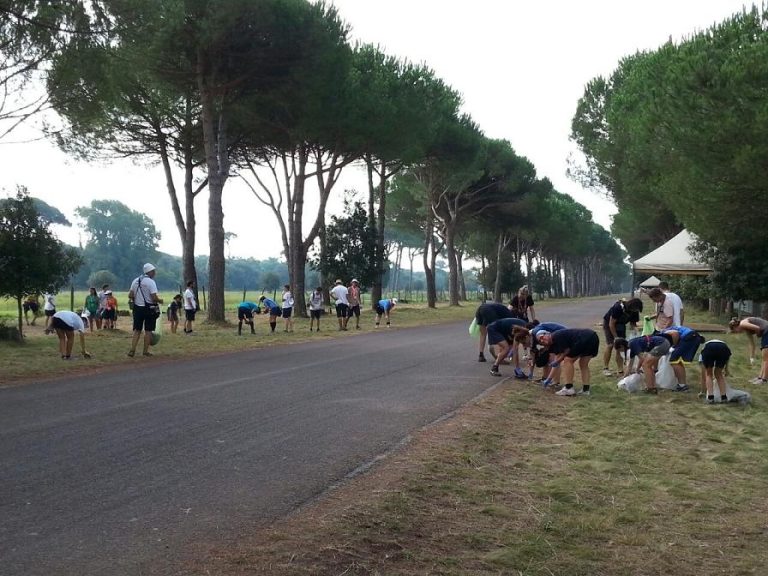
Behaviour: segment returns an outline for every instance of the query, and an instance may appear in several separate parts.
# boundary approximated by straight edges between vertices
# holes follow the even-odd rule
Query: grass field
[[[0,386],[47,377],[85,372],[135,362],[125,356],[130,347],[131,332],[131,317],[125,316],[118,319],[116,330],[94,332],[86,334],[86,345],[93,358],[85,360],[80,357],[79,344],[75,344],[72,361],[64,363],[59,359],[56,336],[43,334],[44,317],[38,318],[35,326],[24,326],[25,342],[21,344],[7,341],[0,341]],[[228,325],[222,326],[208,324],[204,321],[205,313],[201,312],[195,325],[195,337],[185,337],[181,329],[177,335],[170,334],[166,320],[161,323],[162,338],[156,353],[164,359],[170,359],[248,349],[256,347],[277,345],[309,339],[328,338],[354,334],[350,332],[339,334],[335,316],[323,315],[320,334],[308,332],[309,319],[296,318],[294,332],[287,334],[282,331],[282,320],[278,321],[277,333],[269,334],[268,316],[259,316],[256,320],[256,335],[251,335],[246,325],[242,336],[237,335],[236,305],[242,301],[242,293],[227,292],[225,301]],[[470,321],[476,306],[470,303],[460,308],[451,308],[443,303],[435,310],[431,310],[424,304],[399,304],[392,314],[392,322],[397,326],[425,325],[459,319]],[[14,301],[0,301],[0,318],[13,325],[17,323]],[[361,322],[362,330],[372,330],[375,314],[369,310],[364,310]],[[69,309],[69,295],[63,295],[57,299],[58,309]],[[127,293],[115,293],[120,306],[127,308]],[[75,303],[84,303],[86,292],[75,294]],[[161,294],[167,306],[173,294]],[[251,297],[258,301],[258,294]]]
[[[768,388],[747,383],[757,373],[747,362],[745,337],[719,334],[734,350],[729,379],[732,386],[752,392],[752,405],[706,406],[697,398],[695,385],[690,393],[661,392],[657,397],[617,391],[615,379],[601,376],[601,361],[592,361],[593,395],[588,398],[560,398],[530,382],[504,379],[488,394],[462,409],[456,416],[420,431],[408,445],[382,459],[377,465],[294,514],[270,526],[239,535],[237,544],[205,552],[182,571],[187,574],[342,575],[437,575],[616,576],[672,574],[682,576],[764,574],[768,528]],[[199,325],[199,337],[163,337],[162,355],[171,357],[265,345],[320,336],[307,333],[305,320],[297,322],[297,333],[267,336],[266,318],[261,318],[257,336],[237,338],[234,328]],[[0,364],[7,382],[61,372],[54,339],[35,333],[24,346],[0,342]],[[121,330],[89,337],[96,358],[67,364],[66,370],[91,369],[124,362],[128,333]],[[457,309],[401,306],[393,317],[398,326],[470,318],[474,304]],[[697,368],[689,367],[689,383],[697,383]],[[686,311],[692,322],[712,319]],[[346,336],[331,330],[323,338]]]

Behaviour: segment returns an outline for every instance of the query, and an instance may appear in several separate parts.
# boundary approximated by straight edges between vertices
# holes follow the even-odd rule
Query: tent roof
[[[657,277],[652,275],[644,281],[639,284],[640,287],[648,288],[649,287],[656,287],[659,285],[660,281]]]
[[[688,247],[697,239],[686,230],[684,230],[661,246],[633,262],[633,272],[638,273],[654,273],[688,275],[706,275],[712,272],[712,268],[708,265],[696,261],[688,251]]]

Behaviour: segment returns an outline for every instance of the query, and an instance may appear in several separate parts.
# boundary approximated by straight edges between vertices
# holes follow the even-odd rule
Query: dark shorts
[[[498,344],[503,341],[506,342],[507,340],[506,336],[492,327],[488,327],[487,337],[489,345],[493,345]]]
[[[59,329],[65,331],[69,331],[71,332],[75,330],[61,319],[54,317],[51,322],[51,326],[55,329]]]
[[[548,349],[537,349],[534,362],[535,366],[541,368],[548,366],[550,355]]]
[[[25,312],[32,311],[33,313],[37,313],[40,307],[38,303],[34,302],[24,302],[23,305],[23,311]]]
[[[178,314],[178,310],[169,310],[168,313],[168,319],[173,322],[178,322],[179,318]]]
[[[375,308],[377,315],[384,315],[386,311],[385,311],[383,307],[377,304]]]
[[[147,332],[152,332],[155,330],[157,317],[153,312],[151,312],[149,307],[133,305],[133,330],[140,332],[143,330]]]
[[[767,348],[768,348],[768,328],[763,334],[761,337],[761,350]]]
[[[475,315],[475,319],[478,326],[486,326],[495,321],[501,319],[494,306],[482,304],[477,309]]]
[[[247,319],[252,320],[253,318],[253,312],[250,308],[244,307],[239,307],[237,311],[238,313],[238,320],[242,320]]]
[[[317,310],[310,310],[310,312],[311,318],[319,320],[323,311],[320,309]]]
[[[116,320],[117,316],[116,314],[116,310],[112,309],[110,310],[108,309],[103,311],[102,315],[102,319],[111,320]]]
[[[653,357],[660,358],[667,355],[672,345],[666,340],[665,342],[656,346],[648,352]]]
[[[615,339],[608,326],[604,325],[603,328],[607,346],[613,346]],[[617,323],[615,327],[618,338],[626,338],[626,324],[619,324]]]
[[[685,362],[692,362],[700,344],[699,336],[695,334],[695,337],[690,337],[684,340],[679,341],[677,345],[675,345],[673,350],[670,355],[670,363],[676,362],[682,360]]]
[[[195,321],[196,311],[195,309],[185,309],[185,319],[188,321]]]
[[[271,308],[269,311],[270,316],[274,317],[278,317],[282,315],[282,310],[281,308],[276,306],[276,307]]]
[[[599,351],[599,338],[597,333],[593,332],[589,336],[583,339],[575,346],[570,349],[567,355],[569,358],[592,357],[597,356]]]
[[[337,317],[339,318],[343,318],[347,316],[349,306],[346,304],[337,303],[336,305],[336,309]]]
[[[358,305],[353,305],[355,306],[350,306],[348,307],[347,316],[351,318],[352,316],[359,317],[360,315],[360,306]]]
[[[703,348],[701,352],[700,359],[701,364],[706,368],[717,367],[721,368],[726,366],[731,356],[731,351],[727,344],[720,342],[708,342]]]
[[[50,317],[55,316],[53,315],[57,312],[56,311],[55,309],[51,310],[45,310],[44,312],[45,316]]]
[[[291,318],[292,314],[293,308],[282,308],[282,318]]]

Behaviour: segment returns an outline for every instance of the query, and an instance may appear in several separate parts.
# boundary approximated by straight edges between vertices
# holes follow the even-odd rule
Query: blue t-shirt
[[[639,336],[628,341],[628,348],[630,352],[630,357],[633,358],[643,353],[649,352],[658,346],[668,344],[668,340],[661,336],[655,335],[657,336]]]
[[[276,308],[280,308],[277,303],[273,300],[268,298],[265,298],[262,302],[265,308],[271,309]]]
[[[517,318],[505,318],[492,322],[488,327],[488,331],[495,331],[505,336],[511,337],[515,326],[523,327],[527,326],[524,320]]]
[[[378,302],[379,307],[381,307],[385,312],[388,311],[392,309],[394,305],[390,299],[383,299]]]
[[[252,311],[257,311],[257,313],[260,309],[260,306],[257,304],[253,302],[249,301],[244,301],[238,305],[238,308],[245,308]],[[266,304],[266,299],[265,302]]]
[[[671,326],[667,328],[662,330],[661,333],[664,334],[670,331],[677,331],[679,335],[679,338],[681,341],[686,339],[686,338],[694,333],[694,330],[690,328],[682,326]]]
[[[557,323],[551,322],[545,322],[539,324],[530,331],[534,335],[543,330],[551,333],[560,330],[566,329],[567,327],[563,325]]]

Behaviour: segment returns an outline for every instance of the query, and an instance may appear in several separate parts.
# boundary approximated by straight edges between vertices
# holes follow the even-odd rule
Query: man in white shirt
[[[194,291],[194,281],[188,281],[186,289],[183,295],[185,315],[184,333],[189,334],[193,333],[192,324],[195,319],[197,308],[197,304]]]
[[[154,280],[156,269],[152,263],[146,263],[143,267],[143,274],[134,280],[129,291],[129,303],[133,303],[133,335],[131,348],[127,355],[134,358],[140,334],[144,331],[143,356],[152,356],[149,350],[152,340],[152,334],[156,328],[156,321],[160,314],[158,305],[164,302],[158,295],[157,285]]]
[[[673,324],[674,314],[674,310],[671,299],[667,299],[666,295],[657,287],[649,291],[649,297],[657,306],[657,313],[649,318],[655,319],[655,329],[659,332],[672,326],[676,326],[678,324]]]
[[[334,287],[330,291],[330,296],[334,301],[336,305],[336,311],[340,331],[347,330],[348,312],[349,303],[348,298],[348,289],[344,285],[340,279],[336,279]]]
[[[665,294],[665,300],[668,300],[672,306],[673,310],[673,326],[684,326],[684,308],[682,300],[676,293],[670,291],[669,284],[665,281],[661,281],[658,286],[661,291]]]

